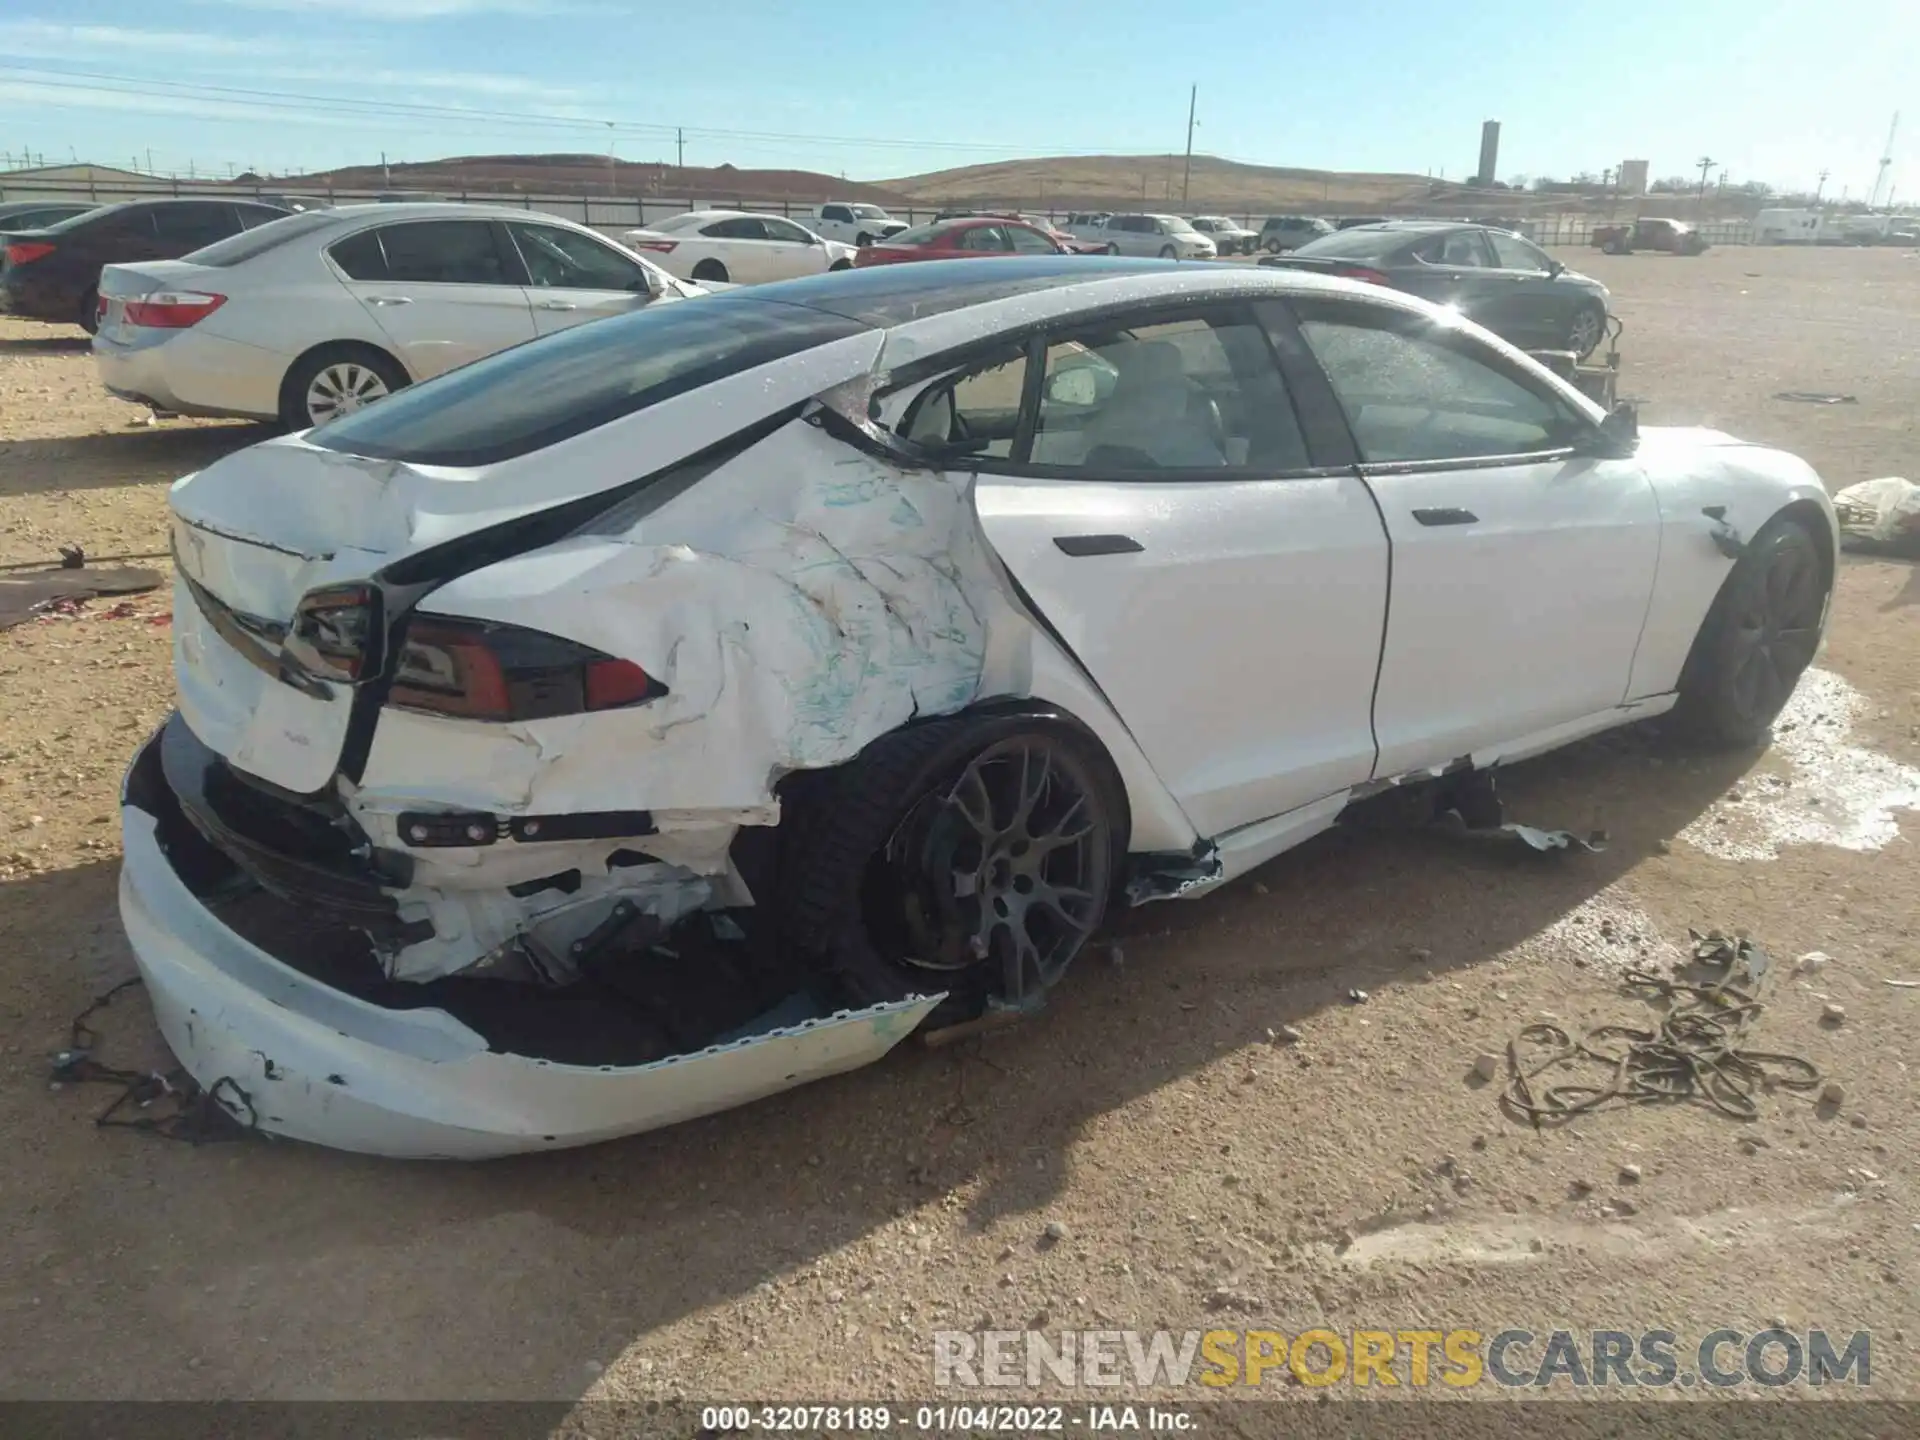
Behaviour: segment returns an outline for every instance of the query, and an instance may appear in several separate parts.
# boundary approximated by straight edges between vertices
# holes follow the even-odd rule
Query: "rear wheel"
[[[1176,258],[1176,251],[1174,246],[1170,244],[1163,246],[1159,252],[1159,258],[1166,259],[1171,259]]]
[[[1707,744],[1730,748],[1752,746],[1764,739],[1814,655],[1831,585],[1819,544],[1806,523],[1781,517],[1762,529],[1735,564],[1699,633],[1682,675],[1673,716],[1683,734]]]
[[[1120,252],[1117,243],[1113,242],[1108,242],[1105,247],[1103,253],[1110,257],[1117,257]]]
[[[830,271],[843,271],[851,268],[851,262],[846,259],[840,259],[833,262],[829,267]]]
[[[83,330],[90,335],[96,334],[98,329],[98,295],[96,290],[89,288],[80,298],[76,320]]]
[[[1279,255],[1282,251],[1283,247],[1279,240],[1275,239],[1266,242],[1265,247],[1269,254]]]
[[[306,354],[291,367],[283,383],[281,395],[281,419],[287,430],[304,430],[339,415],[350,414],[407,386],[411,381],[402,367],[387,354],[366,345],[343,344],[322,347]]]
[[[696,282],[707,281],[726,283],[728,279],[728,271],[722,262],[711,258],[700,261],[692,270],[692,277]]]
[[[1124,799],[1106,761],[1091,742],[1059,722],[1017,716],[937,720],[882,737],[843,767],[797,778],[782,835],[781,927],[789,942],[831,968],[864,1004],[906,993],[948,993],[935,1015],[941,1024],[971,1018],[990,1004],[1013,1009],[1035,1009],[1101,922],[1124,846]]]
[[[865,248],[874,243],[874,238],[870,233],[862,231],[856,237],[856,245],[861,248]]]

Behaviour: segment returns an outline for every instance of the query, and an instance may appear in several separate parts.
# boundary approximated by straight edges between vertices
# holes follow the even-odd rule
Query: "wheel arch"
[[[290,359],[283,371],[276,390],[279,412],[283,416],[287,413],[293,376],[305,364],[324,352],[368,352],[382,357],[393,364],[408,377],[409,384],[419,383],[419,379],[401,357],[385,346],[362,339],[341,339],[321,342],[307,347]]]

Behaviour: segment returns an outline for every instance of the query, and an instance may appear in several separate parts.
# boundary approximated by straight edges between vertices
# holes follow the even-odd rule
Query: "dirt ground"
[[[11,1336],[0,1397],[925,1398],[935,1328],[1058,1327],[1608,1328],[1872,1330],[1874,1392],[1920,1398],[1920,1226],[1913,1061],[1920,1060],[1920,990],[1883,983],[1920,977],[1915,937],[1920,789],[1920,573],[1901,561],[1848,559],[1829,646],[1769,753],[1700,760],[1627,732],[1516,768],[1502,786],[1515,819],[1612,832],[1604,854],[1515,855],[1425,833],[1342,833],[1322,838],[1204,901],[1132,911],[1079,966],[1043,1021],[975,1045],[903,1050],[882,1065],[698,1123],[580,1151],[485,1165],[397,1164],[260,1141],[196,1148],[93,1125],[103,1091],[47,1083],[70,1017],[131,968],[116,914],[116,784],[133,746],[171,706],[166,592],[0,633],[0,1327]],[[1625,393],[1643,399],[1645,422],[1710,424],[1807,455],[1832,485],[1920,470],[1920,258],[1896,251],[1727,250],[1697,258],[1565,256],[1609,283],[1627,324]],[[1543,1135],[1504,1119],[1467,1069],[1524,1024],[1646,1020],[1617,984],[1623,965],[1672,958],[1690,926],[1746,929],[1778,959],[1756,1045],[1804,1054],[1846,1090],[1837,1109],[1782,1090],[1745,1126],[1698,1107],[1615,1110]],[[249,427],[160,422],[102,394],[78,333],[0,321],[0,562],[49,558],[62,542],[102,555],[163,550],[166,483],[261,433]],[[136,989],[96,1019],[110,1061],[160,1061],[147,1003]],[[1858,402],[1821,407],[1772,399],[1781,390],[1849,392]],[[1789,975],[1794,958],[1818,949],[1826,968]]]

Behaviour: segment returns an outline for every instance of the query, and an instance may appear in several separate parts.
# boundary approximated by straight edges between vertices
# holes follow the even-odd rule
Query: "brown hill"
[[[882,187],[923,202],[979,202],[996,206],[1113,208],[1117,204],[1170,205],[1189,211],[1215,209],[1243,212],[1332,209],[1389,211],[1476,200],[1497,204],[1500,193],[1477,192],[1419,175],[1354,173],[1254,165],[1195,154],[1185,201],[1182,205],[1183,155],[1040,157],[970,166],[879,182]]]
[[[610,177],[607,156],[584,154],[462,156],[418,163],[356,166],[282,179],[282,183],[312,188],[327,187],[344,190],[420,190],[455,195],[466,192],[640,196],[650,195],[689,200],[817,201],[839,199],[904,205],[909,197],[885,187],[807,171],[739,169],[732,166],[684,167],[616,160]]]

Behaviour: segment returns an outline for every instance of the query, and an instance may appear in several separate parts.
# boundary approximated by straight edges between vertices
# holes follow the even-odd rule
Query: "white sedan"
[[[705,293],[582,225],[519,209],[448,203],[394,203],[314,209],[263,225],[174,260],[107,265],[101,272],[99,324],[92,346],[100,378],[112,393],[168,413],[278,420],[289,429],[305,429],[482,356],[589,321]]]
[[[1322,831],[1376,792],[1416,794],[1656,714],[1723,745],[1760,741],[1822,642],[1837,554],[1833,506],[1806,462],[1708,429],[1637,429],[1470,322],[1380,287],[1282,271],[1081,258],[1012,258],[865,269],[658,307],[513,349],[323,427],[231,454],[172,488],[178,710],[137,754],[124,785],[121,913],[167,1040],[212,1099],[263,1131],[388,1155],[479,1156],[584,1143],[680,1120],[875,1060],[916,1027],[1038,1009],[1115,905],[1200,894]]]
[[[672,216],[652,226],[623,232],[626,245],[647,254],[681,279],[706,282],[755,283],[796,278],[851,267],[857,247],[825,239],[785,217],[711,209]]]

